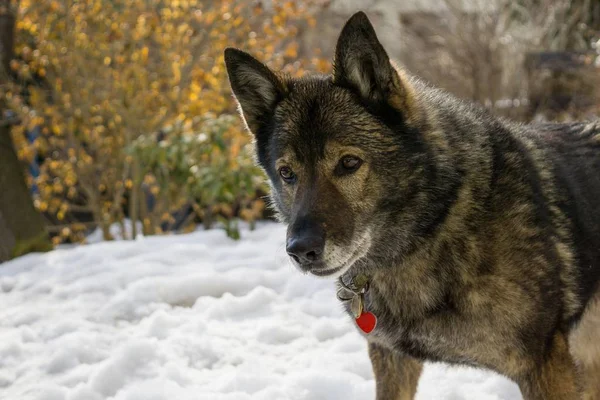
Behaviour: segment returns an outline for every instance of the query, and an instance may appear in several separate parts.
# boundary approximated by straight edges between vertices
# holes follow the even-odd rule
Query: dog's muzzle
[[[308,272],[318,269],[323,268],[323,256],[325,244],[325,235],[323,230],[319,224],[307,219],[300,219],[291,225],[288,234],[286,246],[286,250],[288,254],[299,266],[303,271]]]

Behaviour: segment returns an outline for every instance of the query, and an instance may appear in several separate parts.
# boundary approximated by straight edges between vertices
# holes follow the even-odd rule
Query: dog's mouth
[[[338,272],[344,268],[344,266],[340,266],[332,269],[312,269],[308,271],[310,273],[316,276],[321,277],[329,277],[333,275],[338,276],[343,274]]]
[[[356,262],[367,254],[371,246],[371,235],[370,230],[366,230],[357,240],[351,251],[341,247],[331,246],[330,251],[326,251],[327,256],[324,261],[308,265],[303,265],[293,262],[302,272],[311,274],[318,277],[329,278],[337,278],[347,272]],[[345,258],[342,256],[348,254]]]

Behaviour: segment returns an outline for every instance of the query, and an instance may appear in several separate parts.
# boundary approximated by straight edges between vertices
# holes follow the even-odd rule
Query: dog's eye
[[[341,158],[337,169],[339,174],[346,174],[354,172],[359,169],[362,164],[362,160],[357,157],[348,155]]]
[[[283,180],[287,182],[288,183],[292,183],[295,181],[296,177],[295,173],[291,170],[291,168],[284,166],[279,169],[279,173]]]

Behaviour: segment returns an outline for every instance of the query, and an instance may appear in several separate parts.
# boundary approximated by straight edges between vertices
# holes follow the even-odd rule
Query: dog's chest
[[[455,352],[452,336],[447,335],[446,329],[424,329],[426,317],[418,317],[422,310],[416,310],[417,306],[422,309],[423,305],[407,303],[405,307],[416,307],[411,311],[403,308],[396,302],[391,303],[394,299],[385,298],[385,294],[374,287],[364,295],[364,307],[365,311],[373,313],[377,320],[375,328],[368,334],[362,331],[358,325],[352,310],[350,301],[345,302],[345,308],[349,316],[357,326],[358,331],[365,336],[367,340],[395,350],[400,351],[416,358],[424,360],[464,363],[466,359]]]

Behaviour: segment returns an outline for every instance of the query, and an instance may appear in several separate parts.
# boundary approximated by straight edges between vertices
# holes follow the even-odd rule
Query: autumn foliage
[[[111,238],[109,227],[128,218],[138,222],[146,235],[188,228],[201,221],[207,226],[221,219],[227,227],[237,217],[252,221],[261,217],[264,209],[262,177],[252,162],[252,149],[235,111],[224,67],[223,48],[235,45],[251,52],[274,68],[295,74],[307,69],[323,69],[327,64],[317,59],[298,61],[298,44],[295,39],[300,28],[315,25],[306,2],[250,2],[239,0],[22,0],[13,4],[17,7],[17,58],[10,64],[14,84],[5,95],[22,122],[12,130],[19,156],[25,163],[40,162],[40,176],[30,178],[30,185],[37,185],[36,206],[52,220],[56,232],[55,241],[82,240],[86,227],[102,227],[106,240]],[[26,133],[38,130],[40,134],[33,142],[26,140]],[[189,211],[182,224],[176,217],[183,208]],[[88,222],[81,215],[89,215]]]

